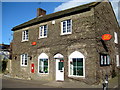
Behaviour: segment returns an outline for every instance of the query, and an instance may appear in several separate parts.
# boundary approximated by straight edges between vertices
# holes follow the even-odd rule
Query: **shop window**
[[[21,57],[21,66],[27,66],[28,62],[28,55],[26,54],[22,54]]]
[[[40,59],[39,62],[39,73],[48,73],[48,59]]]
[[[110,64],[110,56],[106,54],[100,54],[100,65],[103,66],[109,66]]]
[[[38,58],[38,73],[43,73],[44,74],[48,73],[48,56],[44,53],[42,53]]]
[[[70,69],[71,75],[79,76],[83,76],[83,58],[73,58],[71,62],[70,63]]]
[[[69,76],[82,77],[86,76],[85,75],[85,66],[84,55],[81,53],[77,51],[73,52],[69,57]]]

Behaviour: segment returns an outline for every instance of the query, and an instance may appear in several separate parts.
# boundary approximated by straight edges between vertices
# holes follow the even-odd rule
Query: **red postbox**
[[[31,67],[31,72],[34,73],[34,64],[32,62]]]

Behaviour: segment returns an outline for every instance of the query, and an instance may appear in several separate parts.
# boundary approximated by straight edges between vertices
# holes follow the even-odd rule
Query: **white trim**
[[[49,58],[47,54],[43,53],[41,53],[38,57],[38,74],[41,74],[43,75],[46,74],[44,75],[49,74]],[[39,70],[39,59],[48,59],[48,73],[40,73]]]
[[[55,55],[54,54],[54,58],[63,58],[65,57],[61,54],[59,53]]]
[[[118,36],[116,32],[114,32],[114,43],[118,44]]]
[[[38,58],[41,59],[48,58],[48,57],[45,53],[41,53]]]
[[[77,51],[75,51],[69,55],[68,60],[68,77],[78,77],[85,78],[85,58],[83,54]],[[83,76],[80,76],[70,75],[70,62],[72,59],[73,58],[83,58]],[[76,56],[78,57],[75,57]]]
[[[116,65],[117,67],[120,66],[119,55],[116,55]]]

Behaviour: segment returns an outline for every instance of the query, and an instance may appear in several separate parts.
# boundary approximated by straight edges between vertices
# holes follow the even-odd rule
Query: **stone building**
[[[12,70],[11,74],[13,77],[17,77],[27,79],[41,80],[66,81],[73,81],[75,80],[88,83],[88,84],[92,84],[97,83],[104,79],[105,75],[107,75],[110,77],[114,77],[117,73],[117,66],[119,66],[119,56],[118,52],[119,40],[120,36],[118,36],[118,32],[120,34],[119,30],[119,26],[114,13],[110,2],[106,2],[102,1],[100,2],[94,2],[79,6],[65,10],[46,15],[46,11],[42,9],[37,9],[37,17],[29,21],[19,25],[13,28],[12,31],[14,32],[12,48],[12,53],[13,57],[12,64]],[[109,40],[102,40],[101,36],[105,34],[108,34],[113,37]]]

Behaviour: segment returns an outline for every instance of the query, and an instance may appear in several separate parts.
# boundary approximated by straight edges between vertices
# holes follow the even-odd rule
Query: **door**
[[[64,61],[59,59],[56,59],[56,81],[64,81]]]

